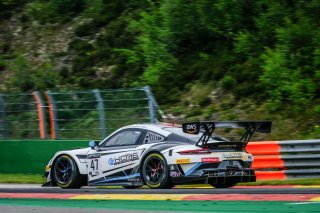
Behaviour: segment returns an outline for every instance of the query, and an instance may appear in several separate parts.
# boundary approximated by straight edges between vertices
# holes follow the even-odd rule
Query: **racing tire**
[[[85,180],[85,176],[80,174],[78,168],[78,167],[74,160],[70,156],[66,155],[61,155],[56,159],[54,164],[53,167],[53,173],[52,175],[53,179],[59,187],[66,189],[69,188],[81,188],[84,184]]]
[[[212,186],[216,188],[227,188],[235,186],[237,183],[238,182],[227,182],[223,184],[222,183],[214,184],[209,184]]]
[[[142,176],[145,183],[147,185],[151,188],[156,189],[165,189],[172,188],[174,185],[170,179],[169,174],[169,170],[166,161],[162,155],[158,153],[152,153],[146,157],[143,162],[141,172],[142,170]]]

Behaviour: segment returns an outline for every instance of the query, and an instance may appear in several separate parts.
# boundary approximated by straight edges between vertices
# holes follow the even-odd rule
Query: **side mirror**
[[[93,149],[98,146],[98,142],[96,141],[90,141],[89,144],[89,148],[90,146],[92,150]]]

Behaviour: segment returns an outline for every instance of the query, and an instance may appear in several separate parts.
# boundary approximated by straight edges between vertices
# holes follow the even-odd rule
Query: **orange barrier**
[[[254,155],[280,155],[280,152],[281,148],[278,141],[265,141],[263,142],[251,142],[246,146],[246,150]]]
[[[280,155],[263,155],[261,156],[257,155],[259,156],[254,156],[254,160],[252,165],[253,169],[266,169],[270,168],[275,169],[285,169],[284,165],[284,161],[282,160]]]
[[[286,179],[286,175],[284,171],[285,169],[284,162],[281,158],[281,147],[278,141],[264,141],[262,142],[251,142],[247,145],[246,150],[250,153],[254,155],[254,160],[252,166],[256,171],[257,180],[282,180]],[[276,169],[278,171],[272,171]]]
[[[283,180],[287,179],[287,177],[284,171],[255,171],[257,180]]]
[[[45,129],[44,124],[44,117],[45,115],[43,113],[41,102],[39,98],[36,93],[37,92],[33,92],[32,95],[34,96],[37,106],[38,115],[39,125],[40,137],[41,139],[45,139],[46,137]]]
[[[52,102],[51,102],[50,98],[46,92],[45,95],[48,103],[49,109],[50,125],[51,135],[51,139],[56,139],[56,135],[54,129],[55,131],[54,115]]]

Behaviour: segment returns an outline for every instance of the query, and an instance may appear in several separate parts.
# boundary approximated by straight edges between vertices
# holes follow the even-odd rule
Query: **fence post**
[[[156,102],[151,90],[150,86],[147,86],[143,87],[143,88],[147,96],[148,100],[150,120],[151,123],[156,123],[158,122],[157,117],[157,112],[158,104]]]
[[[92,91],[94,94],[98,104],[97,107],[99,114],[99,118],[100,128],[102,136],[102,138],[105,138],[107,136],[105,120],[105,113],[104,102],[101,96],[100,90],[98,89],[96,89]]]
[[[56,105],[54,99],[50,90],[49,90],[45,92],[46,97],[49,107],[50,124],[51,130],[51,138],[54,139],[59,139],[60,137],[59,130],[57,122],[57,116]]]
[[[31,93],[34,96],[37,106],[38,115],[39,125],[40,138],[42,139],[46,139],[47,137],[46,126],[46,122],[45,107],[42,100],[40,93],[37,91],[35,91]]]
[[[1,126],[2,130],[1,128],[0,131],[4,132],[2,133],[3,139],[7,139],[8,135],[7,134],[6,117],[5,108],[5,103],[3,98],[1,94],[0,95],[0,105],[1,121]]]

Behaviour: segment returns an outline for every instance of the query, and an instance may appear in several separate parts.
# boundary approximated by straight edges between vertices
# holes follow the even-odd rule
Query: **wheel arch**
[[[71,152],[61,152],[63,153],[59,153],[55,158],[55,162],[57,158],[62,155],[66,155],[72,158],[75,162],[78,168],[79,173],[82,175],[87,175],[86,162],[86,160],[84,160],[83,164],[78,157],[77,157],[75,153]]]
[[[87,176],[87,171],[85,166],[82,166],[80,165],[85,163],[81,163],[79,159],[77,158],[75,154],[66,152],[59,152],[61,153],[57,153],[54,158],[51,165],[51,167],[52,169],[54,165],[57,160],[60,156],[66,155],[73,159],[76,164],[78,171],[80,175],[84,175]],[[51,179],[54,183],[55,181],[53,177],[53,173],[51,169],[50,176]]]

